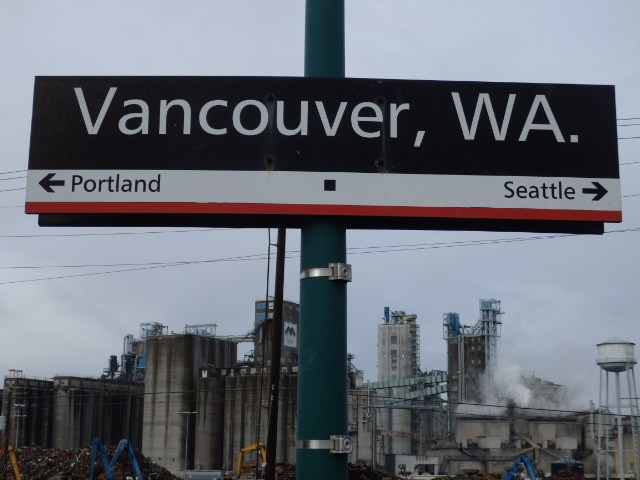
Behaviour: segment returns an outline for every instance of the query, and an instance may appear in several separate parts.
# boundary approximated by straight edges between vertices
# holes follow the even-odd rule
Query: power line
[[[480,240],[473,240],[450,242],[444,242],[390,245],[357,247],[349,247],[348,252],[353,255],[372,253],[383,253],[426,249],[449,248],[455,247],[527,241],[574,236],[574,234],[564,234],[562,235],[537,236]],[[152,268],[209,263],[252,260],[263,260],[267,258],[267,254],[254,254],[249,255],[217,259],[189,260],[165,262],[114,263],[110,264],[71,264],[27,266],[0,266],[0,269],[37,269],[60,268],[99,268],[132,267],[131,271],[144,267]],[[296,258],[299,254],[300,250],[289,250],[286,258]],[[97,272],[94,274],[102,274],[110,272]]]
[[[243,257],[233,257],[217,259],[197,261],[178,262],[158,264],[152,264],[131,268],[127,268],[97,272],[93,272],[37,278],[35,279],[28,279],[0,282],[0,285],[7,285],[52,280],[85,277],[111,274],[154,269],[181,266],[208,263],[239,261],[260,260],[264,259],[264,254],[258,254],[256,255],[250,255]]]
[[[348,248],[349,254],[354,255],[363,254],[400,252],[469,246],[490,245],[502,243],[509,243],[579,236],[575,234],[559,234],[557,235],[522,237],[453,242],[443,242],[423,244],[393,245]],[[119,268],[114,270],[55,276],[0,282],[0,285],[6,285],[72,278],[85,277],[154,269],[181,266],[211,263],[220,263],[236,261],[248,261],[263,260],[267,257],[264,253],[243,256],[201,260],[168,262],[164,263],[129,264],[134,268]],[[88,264],[86,265],[64,266],[21,267],[24,268],[88,268],[93,266]],[[640,231],[640,227],[603,232],[607,234],[636,232]],[[287,251],[286,258],[298,258],[300,251]],[[127,264],[114,264],[110,266],[122,266]],[[5,268],[22,268],[20,267],[1,267]]]
[[[17,187],[19,188],[7,189],[0,190],[0,193],[5,192],[17,191],[22,190],[26,190],[26,187]]]
[[[256,254],[216,259],[193,260],[166,262],[151,262],[129,263],[97,264],[82,264],[60,265],[25,266],[0,266],[0,269],[36,269],[59,268],[97,268],[130,267],[158,267],[169,266],[190,265],[206,263],[226,262],[252,260],[262,260],[267,258],[267,253]]]
[[[45,238],[68,237],[99,237],[103,236],[107,237],[112,236],[139,235],[169,234],[174,233],[183,233],[221,231],[226,231],[239,230],[235,228],[201,228],[197,229],[171,230],[152,231],[132,232],[110,232],[88,233],[53,234],[4,235],[0,235],[0,238]]]
[[[0,178],[0,181],[8,181],[12,180],[28,178],[25,176],[20,176],[18,177],[12,177],[4,178]]]

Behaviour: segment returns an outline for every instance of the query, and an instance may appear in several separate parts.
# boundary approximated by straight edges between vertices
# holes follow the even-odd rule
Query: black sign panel
[[[601,221],[621,221],[614,90],[613,86],[352,79],[250,77],[36,77],[27,196],[27,212],[66,216],[46,218],[43,223],[54,223],[70,214],[101,214],[108,224],[119,214],[151,215],[150,223],[162,224],[158,214],[174,225],[182,213],[186,224],[201,224],[205,215],[216,224],[239,222],[246,225],[298,225],[307,215],[329,215],[342,218],[349,227],[425,228],[463,221],[475,229],[485,221],[510,226],[521,219],[532,223],[523,229],[546,230],[540,222],[555,222],[551,230],[576,230],[556,222],[580,223],[579,229],[602,230]],[[247,196],[235,194],[244,187]]]
[[[614,87],[604,86],[351,79],[213,77],[38,77],[36,81],[29,169],[113,169],[268,170],[330,172],[387,172],[391,173],[592,177],[618,178]]]

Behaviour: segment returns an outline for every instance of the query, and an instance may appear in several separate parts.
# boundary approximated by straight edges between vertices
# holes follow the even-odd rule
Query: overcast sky
[[[266,296],[268,230],[248,230],[41,228],[24,208],[34,76],[39,75],[126,75],[303,76],[304,1],[170,1],[4,0],[0,1],[0,251],[0,375],[19,368],[29,377],[50,378],[59,374],[100,376],[110,354],[121,355],[123,337],[130,332],[138,336],[140,322],[159,322],[178,332],[187,324],[216,323],[220,335],[241,335],[252,328],[254,301]],[[350,230],[346,245],[355,280],[348,286],[348,349],[367,378],[376,380],[376,336],[385,306],[417,314],[421,330],[421,369],[446,369],[445,343],[442,337],[442,314],[449,311],[459,312],[465,325],[477,322],[479,298],[501,299],[504,313],[499,350],[500,360],[572,389],[575,405],[597,399],[599,373],[595,361],[597,343],[616,336],[636,343],[640,338],[638,299],[640,283],[640,138],[618,141],[624,222],[607,224],[603,236],[544,235],[524,233]],[[615,85],[619,137],[640,137],[640,3],[635,0],[493,1],[412,1],[346,0],[346,71],[348,77]],[[299,231],[288,231],[285,298],[299,300]],[[140,270],[140,265],[186,261],[200,263]]]

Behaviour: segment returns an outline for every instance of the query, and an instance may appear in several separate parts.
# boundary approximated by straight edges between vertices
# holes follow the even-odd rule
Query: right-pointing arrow
[[[591,182],[595,188],[583,188],[582,191],[583,194],[592,194],[596,195],[592,198],[592,201],[598,201],[605,196],[608,192],[599,182],[593,181]]]

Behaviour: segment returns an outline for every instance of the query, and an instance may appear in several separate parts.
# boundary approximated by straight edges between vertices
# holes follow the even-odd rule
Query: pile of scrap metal
[[[397,476],[387,472],[371,468],[370,466],[360,463],[349,464],[349,480],[400,480],[402,477]]]
[[[49,480],[53,478],[69,480],[71,479],[86,480],[90,475],[92,451],[91,445],[79,450],[71,450],[47,448],[36,446],[21,446],[16,451],[20,471],[23,479],[34,480]],[[147,480],[152,473],[156,474],[157,480],[179,480],[178,478],[163,468],[153,463],[137,452],[136,457],[144,479]],[[105,446],[109,458],[113,458],[117,446]],[[13,470],[9,468],[7,472],[7,480],[16,480]]]

